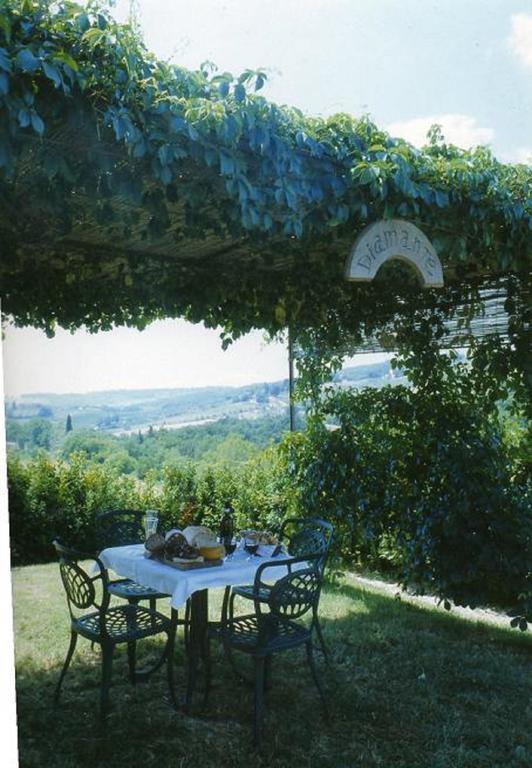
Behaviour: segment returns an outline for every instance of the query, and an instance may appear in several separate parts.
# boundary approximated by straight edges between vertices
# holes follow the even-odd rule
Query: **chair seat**
[[[257,599],[261,602],[268,602],[271,594],[272,587],[266,585],[262,585],[257,589],[252,585],[232,587],[232,592],[244,598],[253,600]],[[298,600],[304,603],[308,596],[308,594],[305,589],[293,587],[287,597],[289,597],[291,601]]]
[[[158,599],[168,597],[168,595],[157,591],[149,587],[144,586],[129,579],[121,579],[108,583],[108,593],[122,599]]]
[[[311,630],[303,625],[285,619],[281,620],[276,617],[264,615],[259,617],[255,614],[235,617],[224,627],[218,627],[214,631],[223,641],[237,650],[258,655],[266,655],[301,645],[311,638]]]
[[[236,586],[231,589],[233,593],[247,599],[257,599],[261,602],[267,602],[271,592],[271,587],[266,585],[262,586],[256,591],[253,585],[244,585],[240,586]]]
[[[124,605],[107,609],[105,616],[105,626],[109,639],[115,643],[126,642],[152,636],[164,631],[170,631],[170,620],[160,613],[134,605]],[[72,625],[77,632],[90,640],[101,642],[102,637],[100,622],[100,612],[95,612],[73,620]]]

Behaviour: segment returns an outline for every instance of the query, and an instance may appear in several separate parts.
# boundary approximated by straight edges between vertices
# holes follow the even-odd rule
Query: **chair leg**
[[[204,667],[204,707],[207,707],[212,684],[212,672],[210,648],[210,640],[208,636],[205,639],[203,659]]]
[[[107,644],[102,644],[102,674],[101,685],[100,708],[100,718],[104,722],[109,710],[109,692],[112,674],[112,666],[114,645],[105,643]]]
[[[264,690],[266,691],[270,690],[271,686],[271,675],[272,661],[273,657],[271,654],[265,658],[264,677]]]
[[[191,612],[190,599],[188,599],[186,603],[185,609],[184,624],[184,640],[185,650],[188,654],[190,643],[190,626]]]
[[[317,671],[315,664],[313,652],[313,645],[311,640],[306,642],[307,660],[316,686],[323,706],[325,717],[328,721],[329,717],[329,713],[324,691],[319,677]]]
[[[151,597],[150,599],[149,597],[149,608],[152,613],[152,614],[156,614],[155,613],[157,609],[156,598]],[[155,615],[154,615],[152,615],[151,622],[152,627],[155,627],[156,621]]]
[[[76,632],[71,631],[71,636],[70,643],[62,670],[55,690],[54,698],[54,702],[58,703],[60,697],[61,689],[62,684],[65,676],[70,664],[76,645],[78,636]]]
[[[330,658],[328,650],[324,639],[320,622],[317,613],[314,613],[314,625],[318,638],[320,647],[326,662],[330,664]]]
[[[254,707],[254,742],[255,746],[259,746],[261,741],[263,713],[264,689],[264,675],[265,659],[262,657],[256,657],[254,661],[255,665],[255,684]]]
[[[177,696],[176,696],[174,676],[174,653],[178,614],[173,608],[172,613],[171,625],[168,636],[166,649],[167,677],[171,703],[175,709],[178,709]]]
[[[129,670],[129,678],[131,683],[135,686],[136,680],[136,641],[134,640],[127,643],[128,664]]]

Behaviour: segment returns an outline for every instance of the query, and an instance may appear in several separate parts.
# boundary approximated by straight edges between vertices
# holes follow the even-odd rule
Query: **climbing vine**
[[[146,49],[135,25],[117,24],[102,3],[46,2],[42,0],[2,0],[0,7],[0,226],[2,255],[0,274],[4,310],[19,323],[40,326],[52,333],[57,324],[71,329],[84,325],[92,331],[123,323],[141,328],[155,318],[180,316],[224,327],[228,340],[257,326],[276,333],[288,323],[298,332],[326,323],[331,307],[337,307],[355,334],[391,320],[401,307],[393,277],[366,288],[354,288],[343,280],[343,262],[355,235],[370,221],[394,216],[416,221],[430,237],[454,285],[443,293],[449,298],[458,285],[480,283],[486,276],[528,273],[530,256],[531,168],[500,164],[485,147],[467,151],[447,144],[436,128],[423,151],[386,134],[368,119],[338,114],[326,119],[308,117],[296,109],[275,105],[261,95],[267,77],[262,70],[248,70],[236,77],[207,65],[194,72],[156,59]],[[180,259],[180,248],[201,247],[208,236],[227,246],[228,256],[213,263]],[[408,308],[426,304],[427,293],[405,287]],[[286,266],[272,267],[280,253],[287,257]],[[86,239],[78,243],[80,227]],[[151,244],[167,243],[154,251]]]

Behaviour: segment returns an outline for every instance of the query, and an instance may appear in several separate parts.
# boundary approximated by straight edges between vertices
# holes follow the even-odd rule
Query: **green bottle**
[[[219,536],[220,534],[220,541],[225,545],[231,545],[234,533],[234,511],[231,505],[227,504],[224,508],[220,523]]]

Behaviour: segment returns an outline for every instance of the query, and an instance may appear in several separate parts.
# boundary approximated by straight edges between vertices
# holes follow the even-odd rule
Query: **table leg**
[[[187,673],[187,682],[185,704],[185,711],[190,714],[192,704],[192,700],[195,688],[200,658],[205,660],[207,651],[208,611],[208,590],[204,589],[193,593],[190,598],[190,622],[187,653],[188,658]]]
[[[171,653],[175,643],[175,638],[178,622],[178,611],[172,607],[171,612],[171,619],[170,636],[158,661],[151,668],[140,670],[135,670],[134,679],[135,682],[145,682],[152,674],[160,669],[167,660],[169,652]]]

